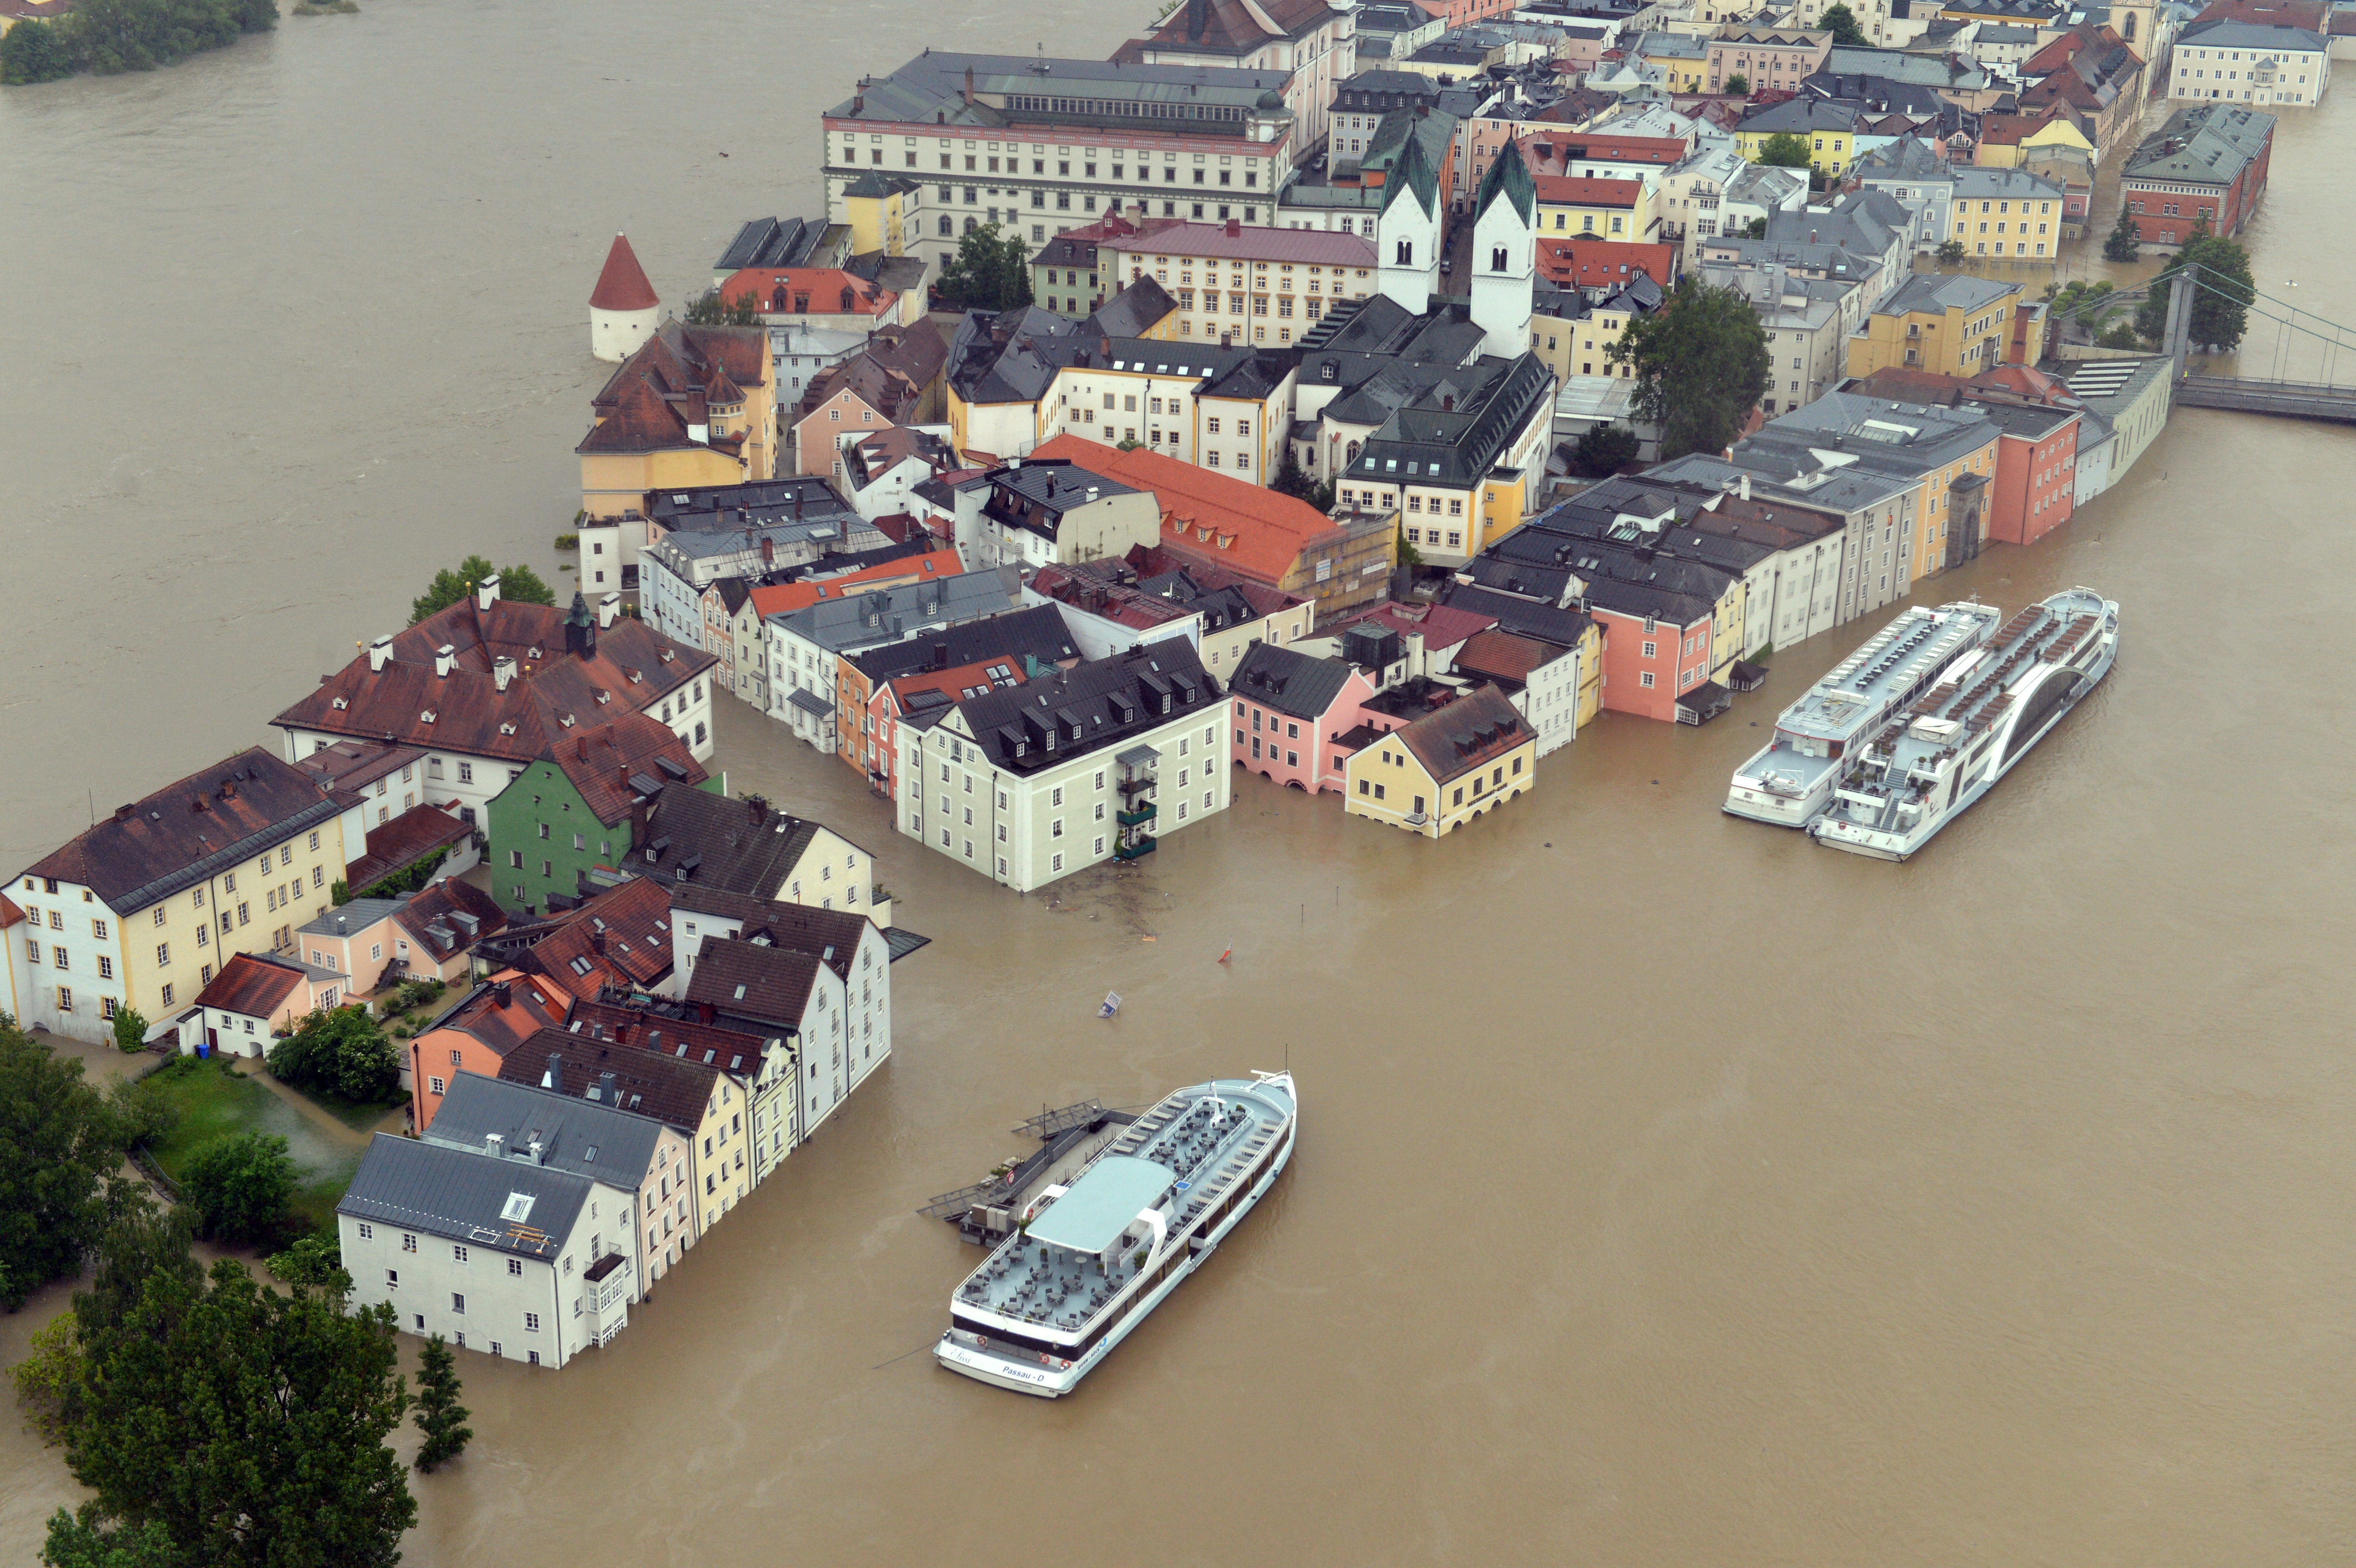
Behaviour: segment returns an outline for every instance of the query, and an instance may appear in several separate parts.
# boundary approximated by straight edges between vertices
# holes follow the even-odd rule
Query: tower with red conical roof
[[[590,299],[593,356],[613,363],[626,359],[653,334],[659,323],[659,299],[624,235],[616,234]]]

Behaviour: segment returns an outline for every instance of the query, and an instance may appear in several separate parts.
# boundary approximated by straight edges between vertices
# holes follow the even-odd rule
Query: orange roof
[[[1546,278],[1558,286],[1571,288],[1619,288],[1626,286],[1636,273],[1649,274],[1665,292],[1672,287],[1677,246],[1661,243],[1641,243],[1591,240],[1547,240],[1542,241],[1538,265]]]
[[[1180,550],[1204,554],[1244,574],[1274,585],[1291,571],[1312,542],[1336,531],[1339,525],[1303,501],[1144,448],[1125,452],[1066,433],[1042,444],[1031,454],[1033,461],[1066,461],[1156,496],[1162,509],[1163,543]]]
[[[899,296],[844,270],[818,268],[744,268],[733,274],[720,289],[721,300],[731,304],[749,295],[755,297],[764,310],[776,314],[861,315],[879,317],[890,312]]]
[[[958,575],[962,571],[961,559],[954,549],[937,549],[917,555],[906,556],[822,580],[798,581],[753,588],[749,600],[756,614],[765,619],[775,613],[791,613],[826,599],[840,599],[853,591],[864,591]]]
[[[1019,657],[1013,656],[1000,656],[948,669],[920,672],[890,679],[871,698],[871,706],[880,705],[888,692],[901,711],[906,711],[911,698],[927,691],[938,691],[956,703],[979,688],[1022,684],[1024,678]]]
[[[0,929],[5,929],[25,920],[23,911],[4,894],[0,894]]]
[[[643,310],[658,306],[659,299],[624,235],[616,234],[589,302],[593,308],[628,311]]]

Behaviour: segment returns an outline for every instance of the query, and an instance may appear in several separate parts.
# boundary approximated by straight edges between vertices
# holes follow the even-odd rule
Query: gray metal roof
[[[1069,101],[1168,105],[1172,110],[1215,107],[1266,118],[1283,114],[1262,102],[1268,93],[1280,93],[1289,73],[1195,66],[1151,66],[1095,59],[927,51],[884,76],[865,79],[857,95],[829,109],[831,118],[994,127],[1007,123],[1006,110],[987,101],[1013,95],[1061,97]],[[1209,120],[1164,112],[1138,116],[1135,128],[1173,133],[1238,135],[1243,128],[1233,119]],[[1103,116],[1025,111],[1025,119],[1084,121]],[[965,90],[969,70],[976,101],[967,102]]]
[[[565,1170],[479,1155],[432,1143],[381,1133],[374,1136],[337,1210],[337,1214],[440,1236],[499,1253],[551,1259],[569,1236],[594,1185],[588,1179]]]
[[[651,1163],[661,1131],[660,1122],[595,1101],[470,1072],[458,1073],[423,1136],[426,1142],[489,1157],[488,1136],[500,1136],[507,1160],[530,1166],[532,1141],[539,1140],[544,1168],[567,1171],[635,1192]],[[602,1085],[592,1078],[587,1093],[602,1095]]]
[[[357,899],[337,907],[299,927],[300,933],[338,936],[353,934],[397,912],[408,901],[407,897]]]
[[[1352,667],[1339,660],[1320,658],[1267,642],[1253,642],[1239,663],[1229,683],[1230,694],[1304,720],[1322,720],[1348,681]]]
[[[1013,609],[1014,601],[993,573],[979,572],[820,601],[798,612],[770,615],[769,620],[829,651],[837,653],[899,642],[924,630],[980,619]]]

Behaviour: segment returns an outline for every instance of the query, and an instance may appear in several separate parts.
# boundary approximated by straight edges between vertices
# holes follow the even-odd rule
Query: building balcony
[[[1121,809],[1116,813],[1116,820],[1123,828],[1141,826],[1154,819],[1158,814],[1158,806],[1153,801],[1146,800],[1132,808]]]
[[[1158,782],[1157,776],[1151,773],[1127,773],[1117,781],[1117,786],[1126,797],[1156,788]]]
[[[1151,835],[1139,835],[1132,840],[1124,839],[1115,845],[1114,853],[1116,859],[1122,862],[1132,862],[1152,852],[1158,846],[1158,840]]]

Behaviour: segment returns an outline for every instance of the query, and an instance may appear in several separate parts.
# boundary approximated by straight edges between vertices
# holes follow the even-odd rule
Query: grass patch
[[[288,1083],[286,1087],[356,1131],[368,1131],[388,1113],[402,1104],[409,1096],[399,1095],[388,1100],[370,1102],[351,1101],[329,1090]]]
[[[360,1150],[337,1145],[261,1081],[230,1070],[225,1059],[176,1056],[144,1080],[176,1114],[175,1125],[146,1151],[173,1181],[183,1180],[186,1160],[196,1148],[216,1136],[249,1132],[285,1137],[297,1174],[297,1189],[289,1208],[288,1236],[320,1228],[334,1230],[334,1210],[357,1169]],[[384,1113],[385,1105],[338,1107],[320,1101],[338,1119],[358,1129]]]

